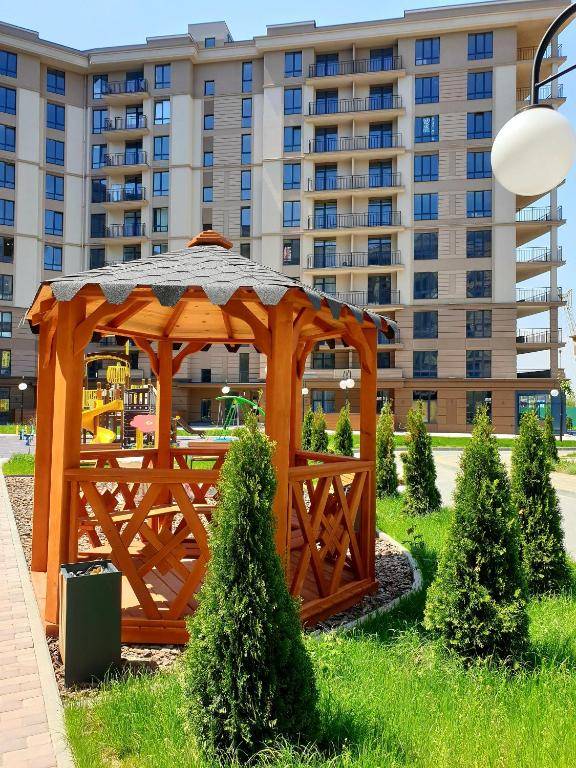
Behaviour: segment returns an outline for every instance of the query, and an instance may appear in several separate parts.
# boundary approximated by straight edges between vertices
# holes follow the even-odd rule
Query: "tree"
[[[388,400],[382,408],[378,421],[376,435],[376,493],[378,498],[398,494],[398,478],[394,450],[394,417]]]
[[[317,724],[317,694],[312,665],[303,642],[297,601],[289,595],[280,558],[275,550],[272,505],[276,487],[276,480],[271,460],[274,445],[258,430],[255,418],[251,416],[230,447],[222,469],[219,484],[220,500],[214,515],[209,542],[210,556],[205,580],[198,596],[198,609],[188,623],[190,638],[184,666],[184,679],[189,705],[190,722],[201,750],[206,757],[244,761],[275,739],[300,741],[314,735]]]
[[[313,425],[314,413],[310,407],[306,411],[303,419],[302,428],[302,449],[307,451],[311,450],[312,426]]]
[[[425,614],[425,626],[439,636],[447,647],[467,659],[493,657],[503,661],[520,658],[527,646],[528,620],[526,610],[525,581],[520,554],[520,538],[517,518],[512,504],[508,476],[499,456],[497,444],[486,410],[483,406],[477,410],[472,437],[463,452],[456,488],[454,516],[436,576],[428,592]]]
[[[405,491],[403,504],[403,508],[406,513],[414,515],[427,514],[438,510],[441,505],[441,496],[436,485],[436,472],[432,449],[432,443],[425,424],[421,404],[416,404],[409,410],[407,418],[407,451],[401,454],[404,470]]]
[[[318,407],[314,412],[311,436],[311,451],[324,453],[328,451],[329,441],[328,435],[326,427],[326,422],[322,408]]]
[[[554,427],[552,413],[548,411],[545,417],[543,427],[543,433],[544,443],[548,451],[550,461],[554,466],[559,460],[558,448],[554,431]]]
[[[353,432],[350,420],[350,406],[348,400],[340,411],[334,436],[334,452],[341,455],[350,456],[354,456],[353,437]]]
[[[535,413],[527,412],[522,415],[519,434],[515,442],[512,454],[512,499],[519,517],[521,533],[522,556],[526,572],[530,592],[536,595],[559,592],[570,583],[570,572],[565,552],[560,510],[556,493],[550,478],[551,466],[550,449],[545,431],[541,428]]]

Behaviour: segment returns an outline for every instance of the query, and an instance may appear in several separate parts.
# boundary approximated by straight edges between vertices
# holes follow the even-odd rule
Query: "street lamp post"
[[[343,373],[343,377],[339,383],[340,388],[345,391],[346,390],[354,388],[355,382],[352,376],[352,372],[349,370],[345,370]]]
[[[20,390],[21,394],[21,416],[20,421],[23,429],[23,422],[24,400],[24,393],[28,387],[27,382],[23,381],[18,384],[18,389]]]
[[[514,194],[525,196],[541,196],[558,186],[566,177],[576,157],[576,135],[569,121],[551,106],[540,103],[540,89],[576,69],[575,64],[540,81],[541,66],[547,48],[555,36],[576,14],[576,3],[573,3],[560,14],[546,32],[536,52],[533,66],[530,104],[508,121],[496,136],[492,149],[491,158],[493,173],[499,183]]]

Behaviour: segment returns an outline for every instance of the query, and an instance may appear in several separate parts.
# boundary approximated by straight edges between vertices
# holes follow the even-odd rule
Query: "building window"
[[[9,226],[14,226],[14,201],[0,199],[0,225]]]
[[[422,194],[414,194],[414,220],[434,220],[438,219],[438,193],[426,193]]]
[[[438,232],[416,232],[414,235],[414,260],[419,260],[438,259]]]
[[[0,312],[0,337],[5,338],[10,338],[12,335],[12,312]]]
[[[250,259],[251,253],[251,247],[250,243],[241,243],[240,246],[240,255],[244,257],[245,258]]]
[[[58,211],[49,210],[45,210],[44,221],[44,231],[46,235],[63,236],[63,213]]]
[[[201,368],[201,383],[210,383],[211,381],[211,369],[207,369],[203,368],[202,370]]]
[[[335,390],[321,390],[315,389],[311,391],[311,404],[314,411],[322,409],[323,413],[336,413],[335,396]]]
[[[141,245],[125,245],[123,248],[123,262],[129,262],[141,259]]]
[[[415,120],[415,143],[438,142],[439,140],[439,116],[437,115],[430,116],[416,117]]]
[[[0,50],[0,75],[15,78],[17,77],[17,54],[3,50]]]
[[[9,151],[15,151],[16,136],[16,132],[14,127],[9,126],[0,124],[0,150]]]
[[[297,163],[284,163],[283,172],[283,190],[289,190],[300,189],[301,183],[301,165],[298,161]]]
[[[252,62],[251,61],[247,62],[242,62],[242,93],[250,93],[252,90],[252,83],[253,69]]]
[[[439,76],[435,76],[415,77],[415,104],[435,103],[439,102]]]
[[[377,351],[377,369],[390,369],[392,366],[392,362],[391,353],[387,351]]]
[[[241,170],[241,200],[251,200],[251,170]]]
[[[492,138],[492,111],[487,111],[485,112],[476,112],[467,114],[467,136],[468,140]]]
[[[15,189],[15,164],[4,161],[0,161],[0,188]]]
[[[90,235],[93,238],[100,238],[105,236],[106,221],[105,214],[99,214],[91,214],[91,218]]]
[[[105,166],[106,162],[107,145],[105,144],[92,145],[91,160],[91,166],[94,170]]]
[[[284,115],[302,114],[302,90],[299,86],[298,88],[284,88]]]
[[[300,265],[300,239],[284,239],[283,243],[282,260],[284,266]]]
[[[55,164],[60,166],[64,166],[65,146],[63,141],[46,138],[46,163]]]
[[[413,378],[437,378],[437,365],[438,351],[427,350],[423,351],[413,351]]]
[[[472,310],[466,312],[466,338],[490,338],[492,335],[492,310]]]
[[[13,301],[13,275],[0,275],[0,300],[5,301]]]
[[[153,146],[153,160],[169,160],[169,136],[155,136]]]
[[[156,242],[152,244],[152,255],[160,255],[168,251],[168,243],[164,241],[162,242]]]
[[[490,155],[490,151],[467,151],[467,178],[470,179],[491,178],[492,174]]]
[[[466,424],[473,424],[477,411],[479,407],[486,407],[489,420],[492,418],[492,391],[468,391],[466,394]]]
[[[414,272],[414,299],[438,299],[438,272]]]
[[[203,120],[203,126],[204,130],[213,130],[214,128],[214,114],[205,114]]]
[[[436,338],[438,337],[438,311],[415,311],[413,314],[413,338],[419,339]]]
[[[213,152],[211,151],[205,151],[203,154],[203,166],[206,167],[212,167],[213,165]]]
[[[466,350],[466,378],[491,378],[491,350]]]
[[[414,182],[429,182],[438,180],[439,156],[437,152],[433,154],[419,155],[414,155]]]
[[[93,75],[93,99],[97,100],[101,99],[106,90],[108,81],[108,76],[105,74],[98,75]]]
[[[7,377],[11,377],[11,350],[2,350],[0,353],[0,376]],[[0,390],[0,411],[5,412],[9,411],[10,407],[10,402],[9,397],[10,393],[9,389]]]
[[[492,254],[492,232],[490,228],[485,230],[467,230],[466,253],[467,258],[491,258]]]
[[[53,93],[61,95],[65,95],[65,72],[49,68],[47,71],[46,86],[47,91]]]
[[[283,206],[283,227],[300,227],[300,201],[284,201]]]
[[[14,238],[8,237],[0,236],[0,263],[12,263],[14,259]]]
[[[51,271],[62,271],[63,265],[63,250],[61,246],[57,246],[45,244],[44,249],[44,269]]]
[[[333,296],[336,292],[336,276],[323,276],[314,276],[313,283],[313,287],[314,289]]]
[[[216,38],[214,37],[206,37],[204,40],[204,47],[207,48],[215,48],[216,46]]]
[[[416,40],[415,51],[415,62],[416,66],[436,64],[440,62],[440,37],[434,37],[432,38],[428,38]]]
[[[467,272],[466,283],[466,294],[467,298],[491,298],[492,292],[492,274],[491,270],[475,270]]]
[[[312,368],[322,370],[333,370],[335,367],[335,355],[332,353],[314,351],[312,355]]]
[[[108,109],[92,109],[92,134],[100,134],[104,130],[108,116]]]
[[[432,424],[437,422],[437,391],[414,391],[413,393],[413,404],[419,403],[421,406],[425,423]]]
[[[46,106],[46,122],[47,128],[61,131],[65,131],[65,109],[64,105],[51,103],[49,101]]]
[[[213,187],[211,186],[203,186],[203,194],[202,198],[204,203],[212,203],[213,201]]]
[[[284,152],[301,152],[301,126],[284,126]]]
[[[91,248],[89,256],[89,269],[101,268],[105,266],[105,248]]]
[[[468,35],[468,60],[476,60],[489,59],[493,57],[493,32],[487,32],[483,33],[472,33]]]
[[[171,87],[171,64],[161,64],[155,66],[155,89],[163,89]]]
[[[467,96],[469,100],[485,99],[492,98],[493,88],[493,83],[492,70],[479,72],[468,72],[468,81]]]
[[[251,134],[241,134],[241,164],[250,164],[252,159],[251,140]]]
[[[169,124],[171,120],[171,104],[169,99],[165,99],[163,100],[159,100],[154,102],[154,123],[158,125],[159,124]]]
[[[215,94],[215,81],[213,80],[205,80],[204,83],[204,96],[214,96]]]
[[[153,196],[167,196],[169,193],[169,171],[155,171],[153,174]]]
[[[491,190],[486,190],[482,191],[467,191],[467,218],[486,218],[492,216],[492,194]]]
[[[0,86],[0,112],[15,115],[16,113],[16,90],[11,88]]]
[[[160,208],[153,208],[153,232],[168,232],[168,207],[162,207]]]
[[[250,128],[252,124],[252,97],[247,97],[242,99],[241,114],[241,128]]]
[[[285,65],[284,74],[285,78],[301,77],[302,73],[302,51],[285,52]]]
[[[251,224],[251,208],[248,206],[240,208],[240,233],[242,237],[250,236]]]

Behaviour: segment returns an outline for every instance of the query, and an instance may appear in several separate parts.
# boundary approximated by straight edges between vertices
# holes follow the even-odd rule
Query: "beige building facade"
[[[391,398],[399,427],[415,399],[422,401],[432,431],[466,431],[478,403],[488,403],[497,432],[513,432],[523,408],[559,409],[551,394],[560,380],[558,312],[563,302],[556,271],[564,264],[557,233],[564,220],[555,191],[542,200],[518,199],[492,178],[489,156],[493,136],[526,100],[535,48],[550,22],[568,3],[554,0],[499,0],[404,13],[402,18],[320,27],[313,22],[268,26],[266,35],[234,42],[225,23],[191,24],[186,34],[148,39],[147,44],[79,51],[40,39],[37,33],[0,23],[0,421],[14,421],[34,408],[36,341],[21,319],[41,280],[111,263],[151,257],[182,246],[202,228],[222,231],[243,254],[327,292],[392,317],[399,327],[396,339],[379,344],[379,395],[376,407]],[[233,353],[213,348],[190,357],[180,372],[176,396],[177,411],[189,422],[217,421],[221,387],[252,394],[263,388],[265,359],[248,347]],[[359,380],[358,362],[348,349],[323,347],[311,353],[305,380],[307,402],[322,406],[332,420],[347,398],[356,412],[358,391],[340,388],[341,380]],[[555,72],[565,59],[556,39],[545,58],[545,73]],[[133,379],[150,376],[143,356],[131,350]],[[556,108],[563,103],[562,87],[554,82],[542,96]],[[538,370],[523,370],[534,351],[549,361]],[[98,348],[121,349],[122,339],[106,339]],[[30,385],[22,397],[18,385],[23,379]],[[90,377],[103,377],[104,371],[91,367]]]

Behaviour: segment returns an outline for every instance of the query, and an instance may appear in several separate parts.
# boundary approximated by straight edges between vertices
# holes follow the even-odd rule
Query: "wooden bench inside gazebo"
[[[48,633],[58,633],[58,579],[60,564],[109,557],[122,572],[122,636],[124,642],[179,643],[187,640],[184,617],[193,612],[209,556],[208,525],[217,496],[218,473],[227,452],[226,442],[192,441],[186,449],[171,445],[172,381],[187,357],[211,345],[251,345],[267,357],[265,431],[275,443],[274,460],[278,483],[274,506],[277,544],[291,592],[302,599],[302,620],[311,624],[348,607],[375,589],[375,505],[374,478],[378,329],[392,336],[393,324],[379,316],[341,302],[230,251],[232,244],[215,232],[204,232],[178,251],[43,282],[27,315],[39,339],[36,464],[31,573]],[[157,383],[156,446],[139,450],[81,443],[82,393],[85,349],[96,335],[126,337],[148,356]],[[356,349],[361,362],[360,459],[301,451],[302,383],[306,358],[317,343],[337,340]],[[197,459],[210,462],[210,468],[190,468]]]

